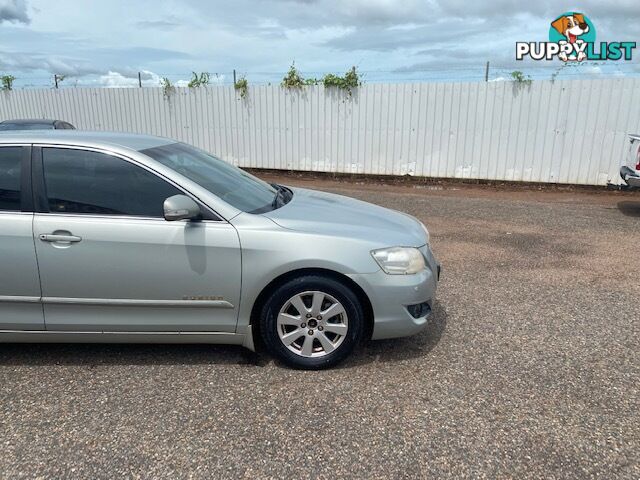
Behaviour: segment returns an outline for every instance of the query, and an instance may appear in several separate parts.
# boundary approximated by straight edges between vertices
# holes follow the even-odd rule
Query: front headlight
[[[373,257],[383,270],[388,274],[402,275],[418,273],[426,268],[425,261],[422,254],[417,248],[407,247],[393,247],[371,251]]]

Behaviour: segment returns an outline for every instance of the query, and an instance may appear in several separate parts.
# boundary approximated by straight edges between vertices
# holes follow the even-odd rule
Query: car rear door
[[[30,145],[0,145],[0,330],[44,330],[44,321],[41,300],[41,295],[35,249],[33,241],[33,215],[31,187]]]
[[[44,146],[35,148],[38,161],[34,162],[37,203],[34,221],[34,237],[39,263],[45,319],[48,330],[128,332],[235,332],[240,292],[240,246],[236,229],[225,220],[181,221],[167,222],[162,215],[162,203],[170,196],[185,193],[175,185],[134,161],[108,152],[78,148]]]

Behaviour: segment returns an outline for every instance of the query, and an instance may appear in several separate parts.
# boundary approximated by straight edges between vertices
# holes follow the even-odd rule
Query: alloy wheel
[[[306,291],[295,295],[285,302],[278,314],[277,321],[277,329],[279,338],[289,350],[303,357],[321,357],[329,354],[337,349],[345,340],[348,329],[348,318],[344,307],[335,297],[320,291]]]

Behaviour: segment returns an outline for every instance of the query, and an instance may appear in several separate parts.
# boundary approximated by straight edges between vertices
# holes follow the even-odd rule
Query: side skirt
[[[240,345],[254,351],[253,334],[249,325],[245,334],[201,332],[105,332],[63,331],[34,331],[0,330],[0,343],[134,343],[199,344],[221,344]]]

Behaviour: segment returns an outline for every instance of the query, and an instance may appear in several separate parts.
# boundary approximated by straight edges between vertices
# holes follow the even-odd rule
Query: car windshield
[[[0,126],[0,131],[15,130],[45,130],[52,129],[55,127],[50,123],[2,123]]]
[[[279,191],[280,187],[271,185],[228,163],[194,147],[181,143],[174,143],[143,150],[141,152],[198,184],[237,209],[250,213],[262,213],[281,206]]]

